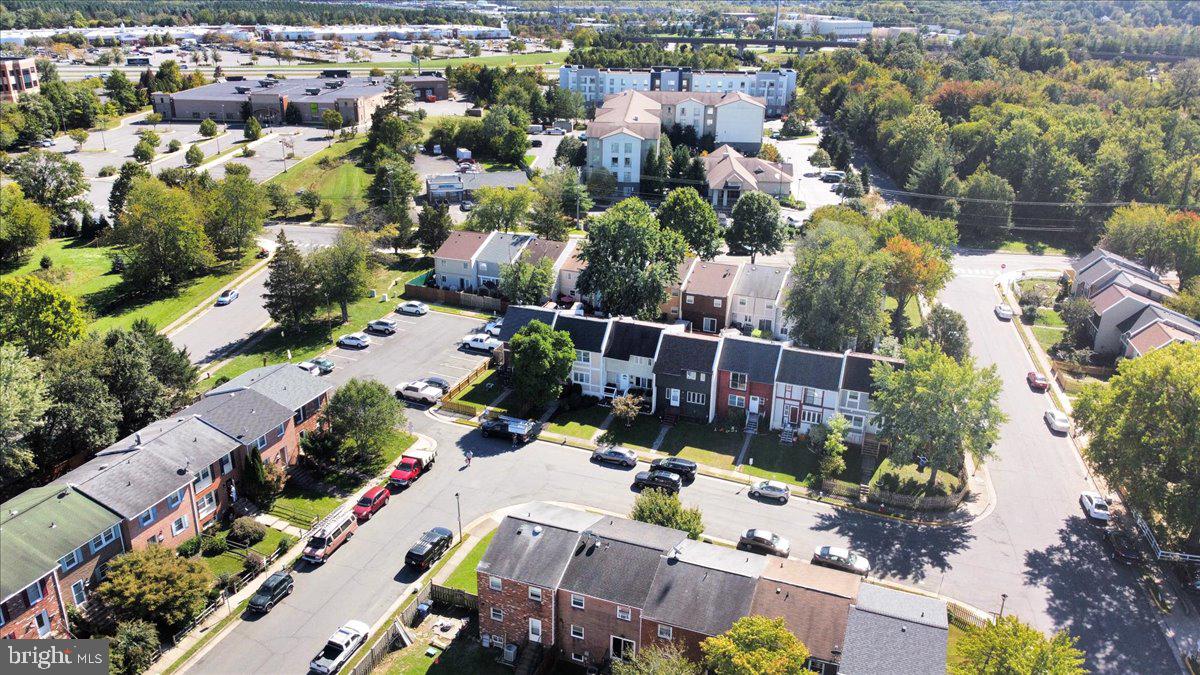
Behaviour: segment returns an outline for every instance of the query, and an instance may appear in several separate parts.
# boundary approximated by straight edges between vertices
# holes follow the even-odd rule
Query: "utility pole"
[[[459,538],[459,542],[462,542],[463,538],[461,518],[461,510],[460,493],[456,492],[455,494],[457,513],[457,518]]]

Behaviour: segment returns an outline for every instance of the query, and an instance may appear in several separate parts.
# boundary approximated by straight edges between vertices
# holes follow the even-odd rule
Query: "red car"
[[[1049,380],[1043,375],[1035,371],[1031,371],[1027,373],[1027,382],[1030,388],[1035,391],[1044,392],[1049,389]]]
[[[365,521],[369,519],[379,510],[389,502],[390,494],[385,486],[376,486],[367,491],[360,499],[353,509],[353,513],[356,518],[361,521]]]

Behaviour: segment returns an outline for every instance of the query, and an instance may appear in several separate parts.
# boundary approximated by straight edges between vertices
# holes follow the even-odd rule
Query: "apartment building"
[[[595,104],[602,102],[607,96],[629,90],[647,92],[654,91],[675,92],[733,93],[738,92],[763,99],[769,116],[778,116],[786,113],[795,95],[797,84],[797,73],[794,69],[754,70],[723,70],[717,71],[695,70],[685,67],[657,67],[645,69],[602,68],[565,64],[559,70],[559,86],[581,94],[585,102]]]
[[[0,57],[0,101],[11,102],[16,102],[22,94],[37,94],[40,90],[40,81],[34,58]]]

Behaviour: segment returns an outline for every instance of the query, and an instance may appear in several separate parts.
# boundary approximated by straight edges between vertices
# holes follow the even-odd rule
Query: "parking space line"
[[[471,367],[454,364],[447,363],[443,363],[439,366],[454,369],[458,369],[466,371],[474,370]]]
[[[474,363],[478,357],[466,356],[460,356],[451,354],[446,356],[448,357],[446,358],[463,360],[472,363]]]
[[[330,353],[329,356],[334,357],[342,358],[351,361],[357,361],[358,359],[348,356],[336,353]]]

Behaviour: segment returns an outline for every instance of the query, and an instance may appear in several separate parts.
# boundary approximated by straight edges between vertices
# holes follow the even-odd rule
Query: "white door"
[[[47,611],[41,611],[35,616],[35,620],[38,631],[39,637],[44,638],[51,632],[51,624]]]
[[[619,378],[620,384],[620,390],[623,392],[627,391],[629,387],[629,375],[625,373],[621,373]]]
[[[529,621],[529,641],[537,643],[541,642],[542,627],[540,619],[530,618]]]
[[[752,414],[758,414],[760,410],[760,406],[762,399],[757,396],[751,396],[749,400],[749,412]]]
[[[668,394],[670,406],[674,407],[678,407],[680,403],[680,390],[676,388],[668,388]]]
[[[702,320],[703,331],[711,333],[716,331],[716,320],[713,318],[709,318],[707,317]]]

